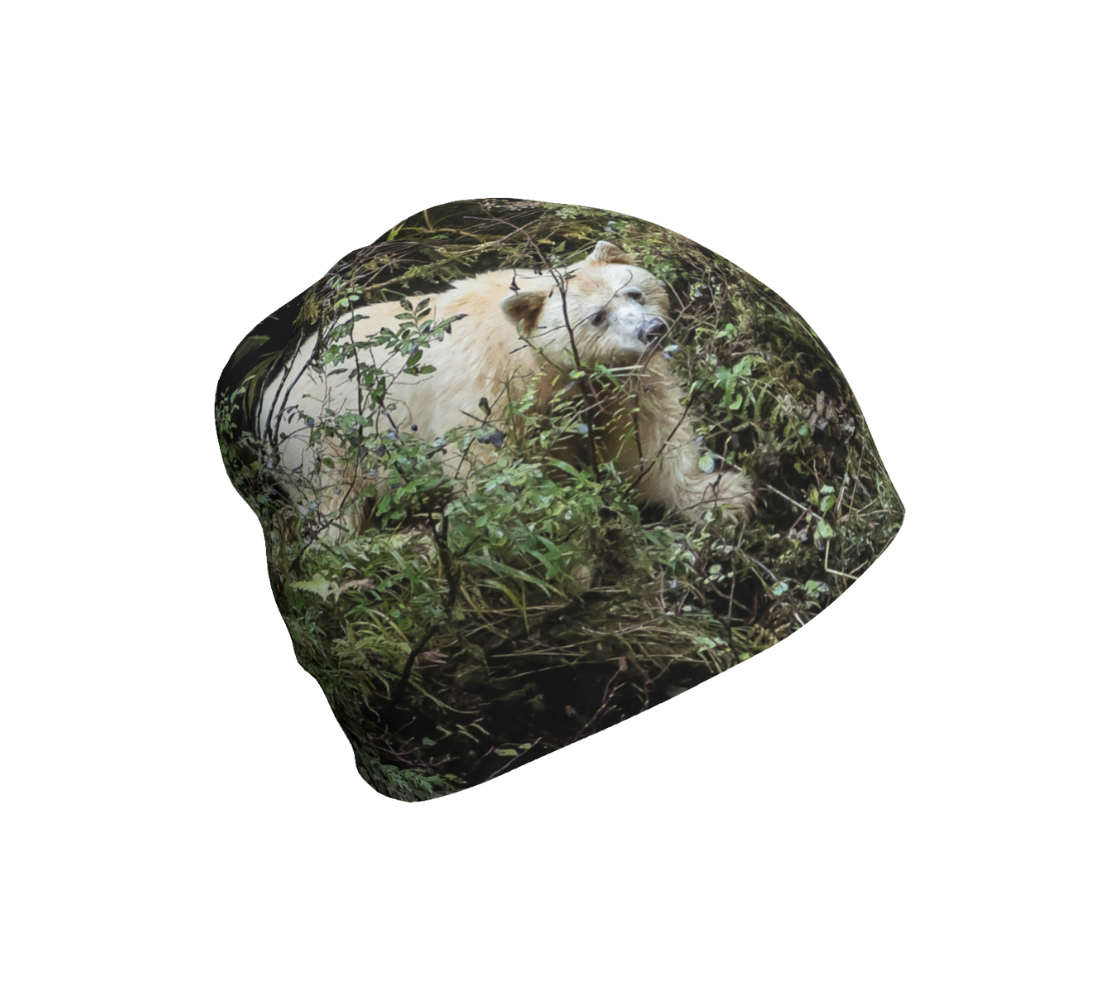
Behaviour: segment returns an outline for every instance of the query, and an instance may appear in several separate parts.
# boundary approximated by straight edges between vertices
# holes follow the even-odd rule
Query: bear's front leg
[[[694,520],[701,520],[706,512],[716,505],[723,510],[724,517],[734,523],[748,516],[754,505],[755,490],[752,482],[746,475],[733,471],[707,473],[700,467],[705,455],[691,438],[674,447],[675,442],[671,440],[660,460],[654,462],[647,475],[639,484],[639,490],[649,498],[665,504]],[[678,433],[692,433],[693,429],[687,422]]]
[[[722,508],[727,519],[737,521],[746,517],[754,507],[755,487],[749,477],[737,472],[705,472],[701,465],[706,457],[696,440],[695,426],[680,402],[681,386],[665,365],[651,363],[646,374],[637,385],[635,441],[638,492],[648,500],[660,503],[697,521],[714,506]]]
[[[730,471],[711,475],[689,486],[681,497],[682,510],[692,519],[699,520],[710,507],[717,506],[723,511],[724,519],[734,523],[746,518],[753,509],[755,492],[753,484],[749,478],[737,472]]]

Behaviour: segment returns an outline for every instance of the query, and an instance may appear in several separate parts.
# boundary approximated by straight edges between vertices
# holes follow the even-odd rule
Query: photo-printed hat
[[[670,230],[612,211],[535,201],[484,198],[427,208],[341,260],[318,282],[260,323],[236,348],[217,385],[216,414],[221,454],[230,479],[264,527],[270,581],[300,663],[317,679],[354,750],[359,774],[378,791],[406,801],[431,799],[490,779],[659,704],[768,648],[801,627],[854,583],[896,536],[904,514],[846,378],[815,332],[772,290],[721,256]]]

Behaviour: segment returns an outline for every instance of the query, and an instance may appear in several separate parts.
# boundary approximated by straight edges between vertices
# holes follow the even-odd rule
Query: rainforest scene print
[[[488,780],[672,698],[791,635],[853,584],[895,537],[904,514],[849,386],[816,333],[774,292],[730,262],[677,233],[615,212],[534,201],[487,199],[441,205],[408,218],[371,245],[346,256],[320,281],[260,324],[237,348],[219,382],[215,411],[226,472],[264,528],[270,581],[300,663],[318,680],[355,753],[361,777],[385,795],[411,801],[433,798]]]

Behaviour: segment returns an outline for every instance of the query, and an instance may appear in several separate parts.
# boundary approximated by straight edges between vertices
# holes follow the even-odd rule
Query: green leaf
[[[560,593],[547,583],[516,568],[501,563],[495,560],[480,554],[473,554],[469,557],[471,562],[481,565],[495,573],[497,578],[513,579],[522,581],[542,590],[546,593]]]
[[[321,576],[317,576],[310,581],[294,581],[289,584],[293,589],[312,592],[317,596],[324,599],[330,594],[331,583]]]

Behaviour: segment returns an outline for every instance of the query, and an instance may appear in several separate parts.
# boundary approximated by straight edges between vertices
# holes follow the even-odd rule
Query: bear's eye
[[[643,297],[642,291],[635,289],[631,289],[626,292],[626,295],[631,299],[635,301],[640,301]]]
[[[602,324],[606,317],[606,310],[599,310],[590,317],[590,321],[593,325],[597,326]]]

